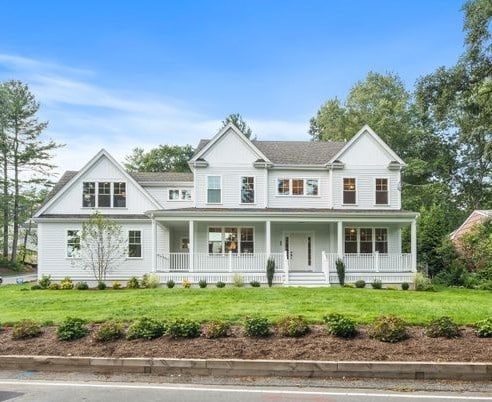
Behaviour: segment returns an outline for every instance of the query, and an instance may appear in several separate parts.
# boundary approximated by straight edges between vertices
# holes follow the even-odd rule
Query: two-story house
[[[189,163],[192,173],[128,173],[103,149],[78,172],[71,171],[65,173],[35,217],[38,227],[39,249],[39,275],[50,274],[55,280],[68,276],[76,280],[91,280],[91,273],[83,270],[79,262],[81,225],[95,210],[121,223],[127,236],[127,259],[108,276],[108,280],[123,280],[150,272],[159,273],[162,282],[172,279],[179,283],[186,279],[194,283],[205,278],[210,284],[218,281],[231,282],[234,275],[241,274],[246,283],[252,280],[266,282],[266,261],[272,257],[276,263],[274,282],[295,285],[326,285],[339,283],[334,262],[340,257],[346,264],[346,281],[381,279],[386,284],[410,281],[416,269],[416,212],[401,211],[401,171],[406,164],[366,125],[348,142],[268,141],[249,140],[234,125],[228,125],[211,139],[201,141]],[[401,229],[411,225],[411,253],[402,253]]]

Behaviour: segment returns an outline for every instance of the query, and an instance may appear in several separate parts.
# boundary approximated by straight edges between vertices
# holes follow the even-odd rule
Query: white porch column
[[[152,272],[156,272],[157,270],[157,223],[154,217],[152,220]]]
[[[414,218],[411,223],[411,268],[412,272],[417,272],[417,234],[416,221]]]
[[[265,246],[265,250],[267,261],[271,254],[271,221],[269,220],[268,219],[265,223],[265,242],[266,242]]]
[[[189,255],[189,272],[193,272],[194,264],[194,221],[190,219],[189,224],[189,241],[188,245]]]
[[[338,258],[343,259],[343,223],[342,221],[338,221],[337,224],[337,254]]]

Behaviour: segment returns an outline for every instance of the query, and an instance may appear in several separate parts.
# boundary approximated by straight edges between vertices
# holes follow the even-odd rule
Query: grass
[[[219,289],[215,288],[197,289],[168,288],[128,290],[83,291],[41,290],[31,291],[28,285],[10,285],[0,287],[0,323],[12,323],[24,319],[33,319],[46,323],[59,323],[69,315],[97,322],[113,319],[128,321],[145,315],[153,318],[168,319],[181,317],[203,321],[218,319],[239,322],[247,315],[259,314],[275,321],[286,315],[303,315],[312,323],[320,323],[326,314],[334,312],[346,314],[360,323],[368,323],[381,314],[395,314],[413,324],[423,324],[438,316],[447,315],[460,324],[472,324],[479,320],[492,316],[492,292],[462,289],[447,289],[436,292],[397,291],[383,290],[338,288],[229,288]]]

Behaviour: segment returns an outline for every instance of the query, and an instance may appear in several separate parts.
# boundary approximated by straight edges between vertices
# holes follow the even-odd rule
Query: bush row
[[[93,334],[94,340],[101,342],[113,341],[125,337],[130,340],[135,339],[145,339],[150,340],[166,335],[174,339],[183,338],[195,338],[201,336],[210,339],[224,337],[230,335],[230,323],[218,320],[210,321],[202,325],[197,321],[185,319],[178,319],[167,322],[147,317],[143,317],[132,322],[125,331],[123,323],[112,320],[102,323]],[[407,323],[399,317],[389,315],[376,318],[368,330],[369,337],[384,342],[395,343],[408,338]],[[343,315],[334,313],[324,317],[328,333],[333,336],[341,338],[353,338],[358,334],[359,330],[355,321]],[[445,316],[434,319],[425,328],[425,335],[434,338],[438,337],[455,338],[461,336],[461,328],[450,318]],[[79,339],[89,335],[89,330],[85,321],[79,318],[69,317],[58,326],[57,332],[58,340],[69,341]],[[305,318],[301,316],[286,316],[277,322],[277,330],[280,335],[287,337],[301,337],[309,332],[310,328]],[[243,324],[244,335],[251,337],[267,337],[272,334],[273,325],[265,317],[245,317]],[[42,328],[40,324],[31,320],[23,320],[13,326],[12,339],[26,339],[42,335]],[[475,323],[475,334],[479,337],[492,337],[492,317]]]

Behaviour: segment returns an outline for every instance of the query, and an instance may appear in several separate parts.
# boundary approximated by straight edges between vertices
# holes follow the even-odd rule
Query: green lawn
[[[21,291],[22,288],[29,289],[27,285],[0,286],[0,323],[10,323],[29,318],[43,322],[59,322],[68,316],[74,316],[97,322],[109,319],[131,320],[145,315],[162,319],[184,317],[201,321],[220,319],[238,322],[246,315],[261,314],[275,321],[286,314],[304,315],[313,323],[322,322],[322,317],[331,312],[345,313],[363,324],[382,314],[395,314],[414,324],[422,324],[437,316],[448,315],[461,324],[472,324],[481,319],[492,316],[492,292],[461,289],[448,289],[435,292],[423,292],[338,288],[245,288],[169,289],[109,290],[103,291],[53,290]]]

